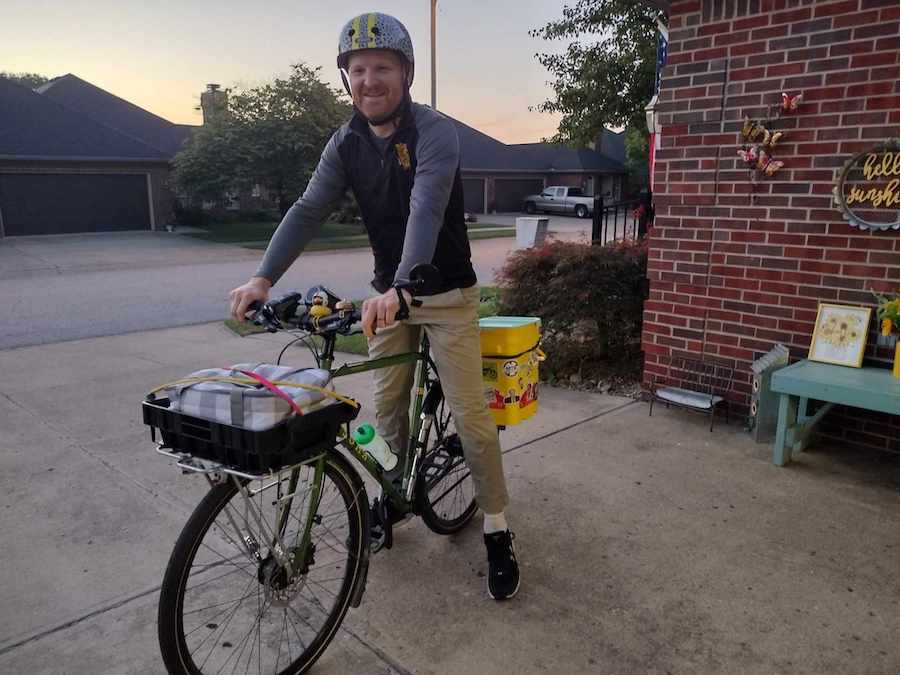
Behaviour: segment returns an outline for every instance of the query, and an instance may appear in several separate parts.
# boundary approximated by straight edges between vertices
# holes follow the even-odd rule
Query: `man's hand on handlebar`
[[[244,322],[251,303],[257,301],[261,304],[265,303],[268,299],[269,295],[269,291],[272,285],[270,281],[262,277],[252,277],[248,282],[232,290],[229,295],[231,305],[230,307],[231,317],[240,323]]]
[[[395,288],[390,288],[385,293],[364,301],[362,311],[362,325],[364,334],[368,338],[373,337],[376,331],[389,327],[395,323],[397,314],[400,309],[400,302]],[[412,295],[405,289],[400,291],[409,306],[412,301]]]

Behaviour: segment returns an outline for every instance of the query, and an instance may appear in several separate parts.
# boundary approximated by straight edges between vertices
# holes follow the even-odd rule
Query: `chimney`
[[[205,92],[201,93],[201,101],[200,106],[203,116],[203,125],[211,120],[218,114],[224,111],[227,106],[227,93],[221,90],[219,84],[209,83]]]

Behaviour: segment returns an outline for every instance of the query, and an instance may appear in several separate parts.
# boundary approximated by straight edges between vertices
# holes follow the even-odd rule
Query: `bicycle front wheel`
[[[433,441],[424,456],[417,477],[416,496],[418,512],[429,529],[438,534],[447,535],[459,532],[471,521],[477,510],[473,478],[465,461],[463,447],[455,426],[449,406],[443,396],[436,407],[432,433],[427,442]]]
[[[355,585],[362,570],[367,513],[365,491],[355,473],[341,458],[330,453],[317,463],[290,468],[262,481],[245,482],[229,476],[227,482],[214,486],[200,503],[176,542],[161,588],[158,628],[162,656],[169,673],[197,675],[222,672],[303,673],[317,660],[335,634],[349,606]]]

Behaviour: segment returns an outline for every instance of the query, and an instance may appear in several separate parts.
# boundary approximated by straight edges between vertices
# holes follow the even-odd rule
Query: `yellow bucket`
[[[539,362],[545,358],[538,346],[540,338],[540,319],[535,317],[520,317],[497,316],[483,318],[479,320],[483,366],[483,379],[486,402],[498,426],[511,426],[530,418],[537,410]]]

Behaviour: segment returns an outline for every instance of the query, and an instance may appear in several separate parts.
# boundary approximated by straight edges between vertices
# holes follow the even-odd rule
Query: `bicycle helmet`
[[[371,12],[357,16],[346,23],[340,32],[337,62],[346,90],[350,93],[349,81],[346,72],[350,54],[367,49],[386,49],[396,52],[408,67],[407,90],[413,81],[415,61],[411,37],[405,26],[396,18],[380,12]]]

